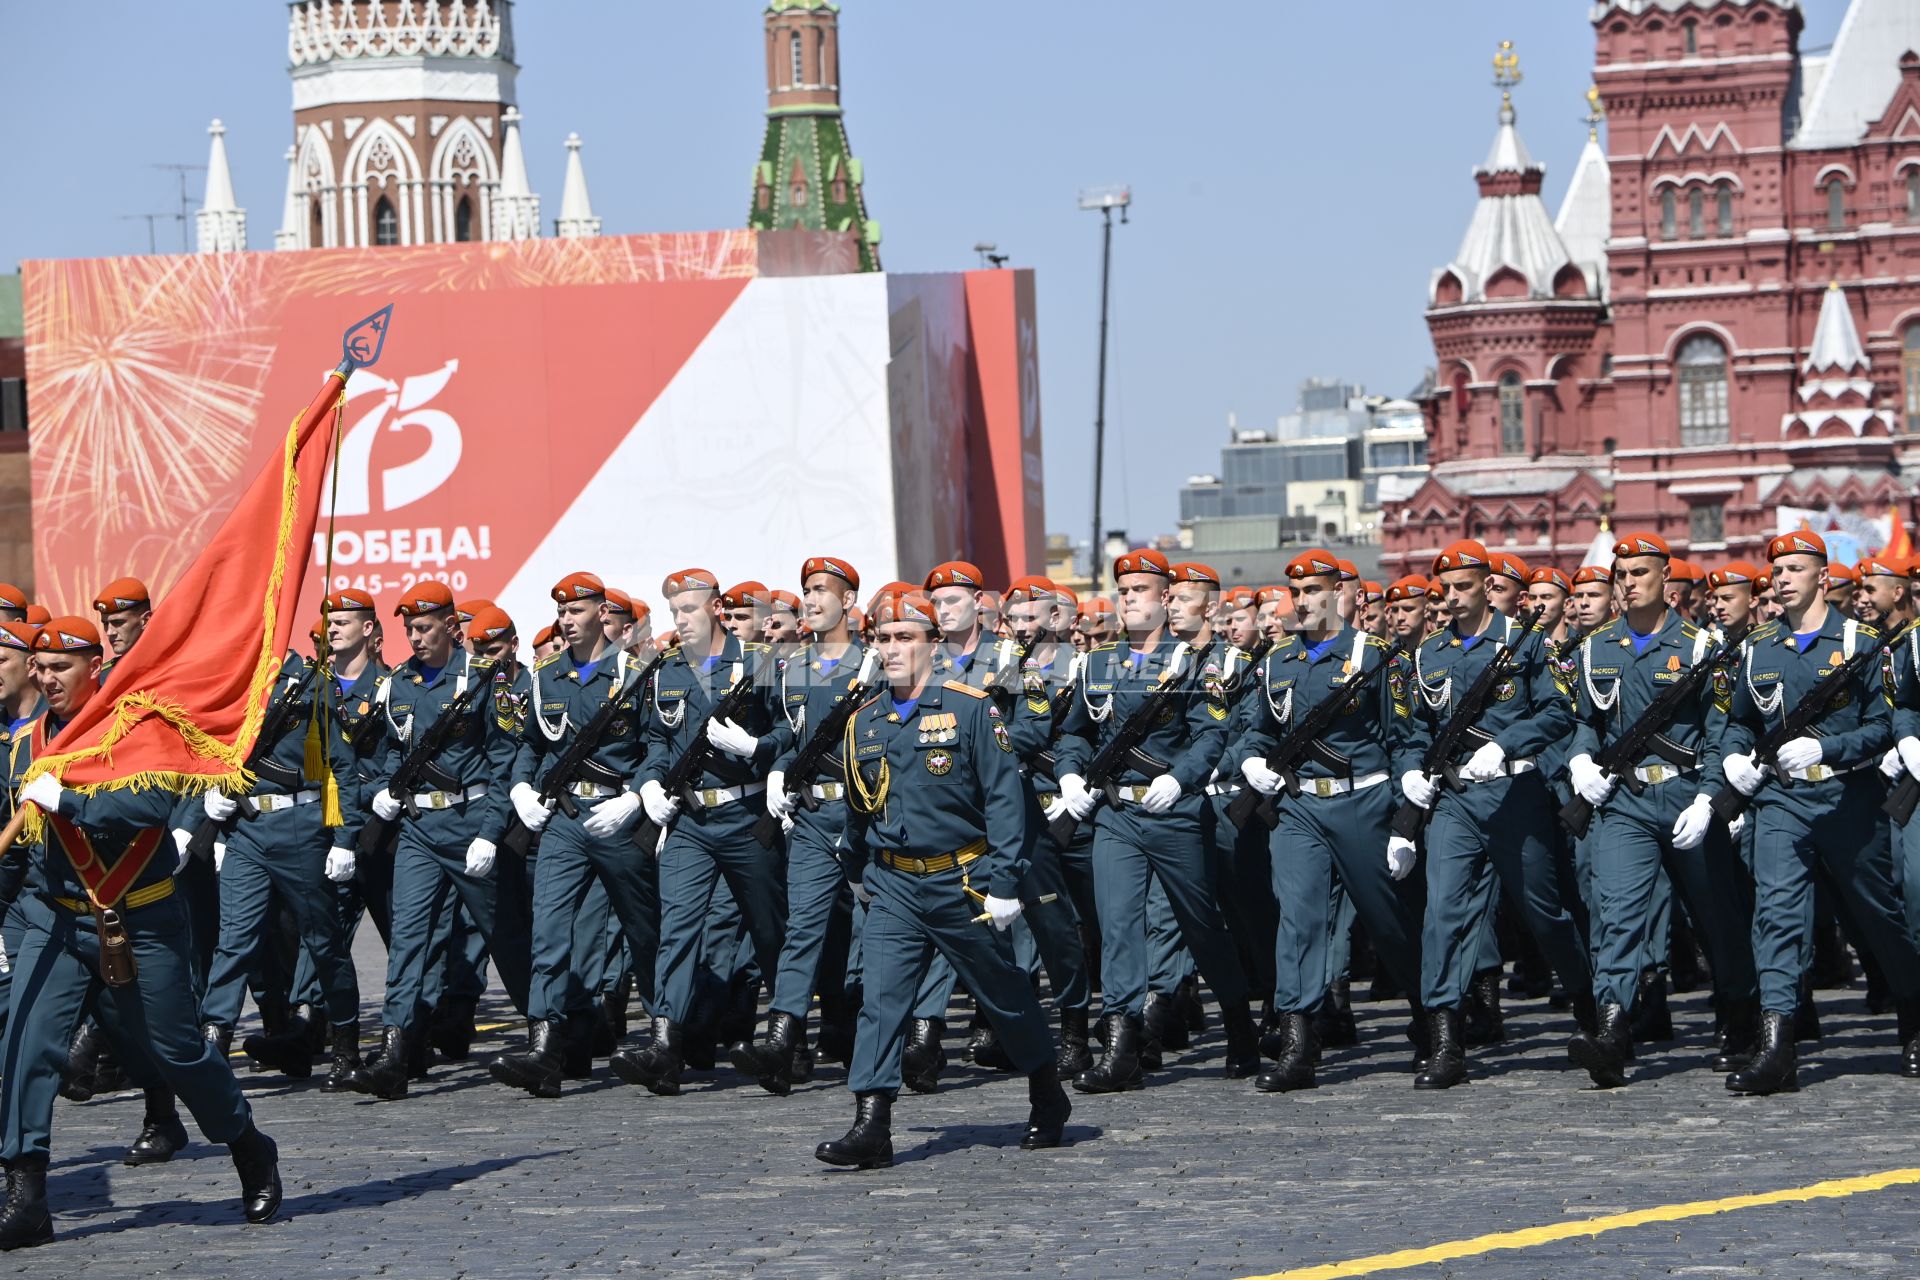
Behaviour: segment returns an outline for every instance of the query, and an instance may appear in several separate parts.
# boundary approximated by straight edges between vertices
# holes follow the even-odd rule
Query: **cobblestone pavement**
[[[51,1190],[59,1241],[0,1261],[0,1272],[39,1276],[362,1277],[985,1275],[1226,1276],[1269,1273],[1558,1221],[1784,1188],[1920,1164],[1920,1083],[1898,1077],[1891,1017],[1869,1017],[1858,991],[1822,993],[1827,1039],[1803,1061],[1801,1094],[1768,1100],[1735,1099],[1705,1066],[1709,1015],[1699,994],[1675,999],[1681,1040],[1643,1053],[1632,1088],[1598,1093],[1563,1063],[1567,1019],[1538,1002],[1509,1002],[1509,1042],[1475,1054],[1471,1084],[1434,1096],[1411,1089],[1401,1007],[1360,1005],[1362,1048],[1329,1052],[1317,1091],[1272,1097],[1221,1079],[1218,1025],[1139,1094],[1075,1098],[1069,1148],[1039,1154],[1016,1149],[1026,1107],[1022,1082],[959,1065],[935,1097],[905,1095],[895,1110],[896,1169],[865,1173],[831,1170],[811,1159],[812,1146],[845,1130],[852,1108],[837,1064],[782,1101],[727,1072],[697,1075],[681,1099],[660,1099],[597,1072],[558,1101],[538,1101],[490,1083],[480,1062],[510,1031],[493,1031],[468,1065],[442,1065],[402,1103],[381,1104],[241,1071],[261,1123],[282,1146],[287,1213],[269,1227],[243,1227],[227,1153],[198,1141],[168,1166],[125,1170],[117,1158],[141,1120],[137,1093],[58,1108]],[[1749,1209],[1392,1273],[1419,1276],[1827,1276],[1910,1271],[1920,1233],[1920,1192],[1909,1186],[1846,1199]],[[365,992],[380,990],[378,939],[361,958]]]

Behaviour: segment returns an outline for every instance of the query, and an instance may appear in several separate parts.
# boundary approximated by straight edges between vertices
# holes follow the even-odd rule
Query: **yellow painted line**
[[[1517,1250],[1649,1224],[1672,1222],[1770,1205],[1838,1198],[1920,1183],[1920,1169],[1909,1168],[1815,1183],[1807,1186],[1713,1200],[1679,1203],[1622,1213],[1489,1234],[1468,1239],[1277,1272],[1244,1280],[1338,1280],[1462,1259],[1502,1250]]]

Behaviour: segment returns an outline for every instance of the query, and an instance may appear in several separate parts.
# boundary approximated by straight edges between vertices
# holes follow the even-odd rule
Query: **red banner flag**
[[[100,692],[60,731],[49,754],[32,762],[28,778],[52,771],[66,787],[88,793],[106,789],[160,787],[192,793],[219,786],[241,791],[252,783],[244,768],[297,624],[296,613],[344,401],[345,369],[335,371],[288,430],[279,460],[263,468],[189,568],[157,605],[142,636],[111,670]],[[33,828],[39,810],[23,805]]]
[[[1900,512],[1898,505],[1894,504],[1890,508],[1890,534],[1882,553],[1885,558],[1903,561],[1911,558],[1914,553],[1913,544]]]

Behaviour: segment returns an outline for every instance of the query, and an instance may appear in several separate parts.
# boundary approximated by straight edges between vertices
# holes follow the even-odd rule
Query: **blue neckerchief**
[[[10,738],[16,735],[25,726],[30,724],[34,718],[32,715],[27,715],[11,722],[8,729],[8,734]]]
[[[711,673],[714,667],[721,659],[725,655],[721,654],[715,654],[701,660],[700,668],[703,674]]]
[[[1628,624],[1627,629],[1633,644],[1634,651],[1636,656],[1642,656],[1649,645],[1658,638],[1659,630],[1643,635],[1634,630]]]
[[[1817,629],[1813,631],[1802,633],[1793,633],[1793,639],[1795,643],[1797,652],[1803,654],[1821,637],[1821,630]]]
[[[894,715],[904,721],[912,715],[919,701],[918,697],[903,701],[889,696]]]
[[[1457,637],[1464,651],[1469,651],[1485,638],[1483,633],[1478,635]]]
[[[1333,645],[1339,638],[1339,634],[1337,633],[1324,640],[1307,648],[1307,657],[1310,662],[1317,662]]]
[[[1151,655],[1149,651],[1129,650],[1128,666],[1136,671],[1140,669]]]
[[[600,657],[584,663],[578,662],[572,662],[574,672],[580,683],[585,683],[593,678],[605,656]]]
[[[418,670],[424,684],[434,682],[445,667],[432,667],[421,665]]]
[[[839,657],[831,658],[822,657],[818,660],[820,669],[823,674],[830,675],[837,667],[841,660]]]
[[[340,699],[344,699],[357,681],[353,678],[335,674],[334,678]]]
[[[960,654],[953,655],[950,660],[955,668],[962,673],[966,672],[978,650]]]

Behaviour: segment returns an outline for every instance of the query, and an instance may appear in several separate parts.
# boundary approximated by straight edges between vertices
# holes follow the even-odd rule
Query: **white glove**
[[[1043,819],[1050,824],[1058,819],[1060,815],[1069,811],[1065,799],[1061,795],[1055,794],[1047,799],[1043,805]]]
[[[648,780],[643,784],[639,795],[648,817],[654,825],[664,828],[673,821],[679,810],[679,800],[667,795],[661,783],[656,780]]]
[[[1897,747],[1888,750],[1883,757],[1879,765],[1879,769],[1883,776],[1890,781],[1897,779],[1907,769]]]
[[[355,855],[353,850],[339,846],[329,848],[324,870],[327,879],[335,883],[345,883],[353,878],[355,870]]]
[[[1275,795],[1282,787],[1284,783],[1282,776],[1268,766],[1264,758],[1257,756],[1252,756],[1244,760],[1241,767],[1242,774],[1248,784],[1255,790],[1264,795]]]
[[[1417,807],[1423,809],[1431,809],[1440,787],[1434,777],[1416,768],[1405,773],[1400,778],[1402,795]]]
[[[1896,742],[1895,749],[1908,772],[1920,778],[1920,738],[1906,737]]]
[[[1023,912],[1023,905],[1020,900],[999,898],[989,894],[983,901],[985,912],[989,915],[992,926],[996,931],[1004,931],[1011,927],[1012,923]]]
[[[1469,781],[1480,782],[1488,781],[1501,776],[1506,760],[1506,750],[1497,742],[1490,741],[1478,749],[1466,762],[1460,771],[1463,778]]]
[[[1728,780],[1741,794],[1749,797],[1757,792],[1765,780],[1765,775],[1755,764],[1752,754],[1729,754],[1723,760],[1723,772]]]
[[[1618,783],[1597,766],[1589,755],[1582,753],[1571,758],[1568,763],[1569,779],[1574,791],[1591,805],[1597,807],[1606,803]]]
[[[1820,740],[1809,736],[1803,736],[1784,743],[1776,753],[1776,760],[1780,769],[1788,772],[1807,769],[1823,759],[1823,746]]]
[[[795,825],[794,818],[790,815],[779,818],[779,820],[783,834],[791,835]]]
[[[477,837],[468,846],[465,857],[465,870],[468,875],[478,879],[484,879],[490,876],[493,870],[497,850],[493,842]]]
[[[43,773],[23,787],[20,793],[21,803],[32,802],[49,814],[57,814],[65,790],[57,778],[50,773]]]
[[[857,901],[863,906],[870,906],[873,900],[871,895],[862,881],[848,881],[849,887]]]
[[[207,817],[218,823],[223,823],[232,818],[238,810],[238,802],[218,789],[209,789],[203,793],[203,810]]]
[[[174,874],[179,874],[186,866],[190,858],[188,848],[191,838],[191,833],[183,829],[175,828],[171,832],[177,853],[177,861]]]
[[[1738,839],[1746,828],[1748,820],[1747,814],[1743,812],[1727,825],[1731,837]]]
[[[216,842],[213,846],[212,863],[216,876],[220,873],[227,851],[227,844],[223,842]]]
[[[391,794],[389,790],[383,787],[375,792],[371,801],[372,811],[383,821],[391,821],[397,818],[402,810],[401,802]]]
[[[1098,797],[1088,789],[1083,778],[1076,774],[1065,774],[1058,777],[1061,799],[1070,815],[1077,821],[1083,821],[1092,814],[1098,803]]]
[[[1139,802],[1141,808],[1151,814],[1162,814],[1170,810],[1182,795],[1182,789],[1179,781],[1167,772],[1154,778]]]
[[[617,835],[632,823],[642,806],[640,796],[624,790],[617,796],[601,801],[582,822],[583,831],[588,835],[597,838],[605,838]]]
[[[709,722],[706,734],[714,746],[727,754],[743,758],[752,757],[761,740],[728,720],[718,719]]]
[[[1673,841],[1677,850],[1691,850],[1697,847],[1704,841],[1713,820],[1710,796],[1698,794],[1678,818],[1673,828]]]
[[[522,824],[531,832],[539,833],[551,818],[551,810],[540,801],[538,793],[528,782],[514,784],[509,794],[513,807]]]
[[[783,771],[775,770],[768,774],[766,785],[766,806],[769,813],[777,819],[784,821],[790,817],[794,810],[796,802],[793,796],[788,793],[785,783],[785,775]]]
[[[1390,835],[1387,850],[1387,863],[1390,876],[1395,881],[1404,879],[1415,867],[1417,860],[1417,851],[1414,842],[1402,836]]]

